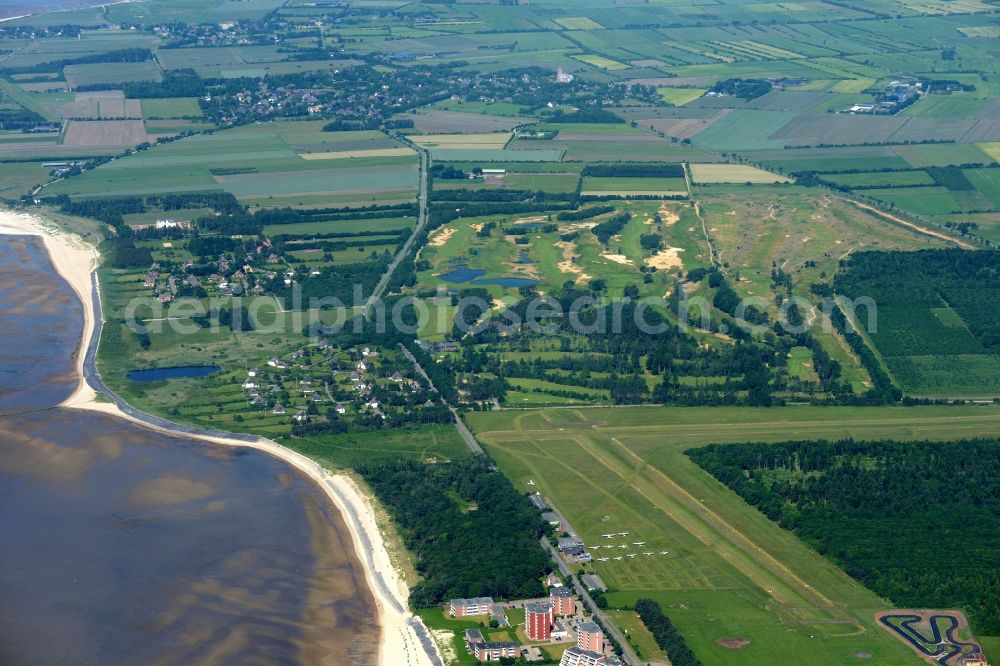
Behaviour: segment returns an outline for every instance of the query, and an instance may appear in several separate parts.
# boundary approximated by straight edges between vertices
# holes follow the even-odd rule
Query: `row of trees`
[[[682,636],[670,620],[663,612],[661,606],[654,600],[647,598],[639,598],[635,604],[635,609],[641,620],[646,627],[652,634],[658,646],[666,652],[673,666],[701,666],[701,662],[695,656]]]

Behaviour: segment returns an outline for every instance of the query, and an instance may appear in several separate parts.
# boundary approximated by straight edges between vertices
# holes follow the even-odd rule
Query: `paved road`
[[[457,431],[469,448],[477,455],[482,455],[484,452],[471,432],[464,423],[456,408],[449,404],[441,397],[442,402],[448,407],[452,414]],[[427,383],[433,392],[440,394],[432,382],[429,377],[412,353],[404,345],[400,344],[399,347],[407,358]]]
[[[598,619],[609,635],[611,635],[622,648],[623,652],[622,658],[623,662],[632,666],[638,666],[642,663],[626,638],[610,620],[607,616],[596,604],[586,588],[577,577],[570,570],[555,548],[549,543],[548,539],[543,537],[540,541],[564,577],[571,582],[575,590],[592,614]],[[562,523],[563,530],[568,529],[567,523]],[[546,501],[551,508],[551,503],[546,497]]]
[[[428,220],[429,180],[430,159],[427,150],[411,145],[420,154],[420,179],[418,199],[419,205],[419,210],[417,223],[413,231],[388,267],[386,272],[377,284],[371,295],[364,305],[363,312],[363,317],[367,318],[373,305],[384,293],[394,272],[409,252],[418,236],[425,226]]]

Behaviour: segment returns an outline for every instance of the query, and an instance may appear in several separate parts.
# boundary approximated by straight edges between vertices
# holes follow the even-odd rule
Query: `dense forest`
[[[639,598],[635,604],[635,609],[641,620],[646,627],[652,634],[658,646],[666,652],[673,666],[701,666],[701,662],[695,657],[682,636],[663,612],[661,607],[656,601],[646,598]]]
[[[410,600],[414,607],[429,607],[451,598],[485,596],[501,599],[538,597],[545,593],[540,580],[550,569],[550,563],[539,543],[544,525],[535,509],[486,458],[473,458],[444,464],[428,464],[401,461],[380,466],[361,466],[359,470],[400,527],[406,546],[417,555],[417,569],[425,580],[412,588]]]
[[[917,442],[864,442],[799,441],[780,444],[713,445],[687,451],[687,455],[771,519],[791,530],[872,590],[901,607],[965,609],[976,632],[989,635],[1000,634],[1000,440],[968,440],[945,443]]]
[[[865,252],[852,255],[844,269],[837,273],[834,283],[835,291],[855,299],[870,297],[877,305],[877,320],[870,320],[871,313],[859,308],[860,323],[871,331],[872,323],[878,324],[871,337],[884,356],[1000,353],[1000,319],[996,315],[996,304],[1000,302],[1000,250],[969,252],[958,248],[912,252]]]

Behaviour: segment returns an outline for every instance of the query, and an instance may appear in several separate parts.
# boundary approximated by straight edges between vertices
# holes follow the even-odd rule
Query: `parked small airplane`
[[[614,560],[619,561],[623,559],[621,556],[620,556],[613,558]]]
[[[633,558],[637,556],[637,554],[636,553],[632,553],[627,555],[629,558]]]

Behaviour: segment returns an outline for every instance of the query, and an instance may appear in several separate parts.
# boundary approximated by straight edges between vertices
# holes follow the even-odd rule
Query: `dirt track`
[[[877,215],[926,235],[938,238],[949,242],[953,242],[963,249],[978,249],[975,245],[966,241],[961,240],[949,235],[921,226],[895,215],[881,210],[871,205],[849,199],[853,204],[861,208]]]

